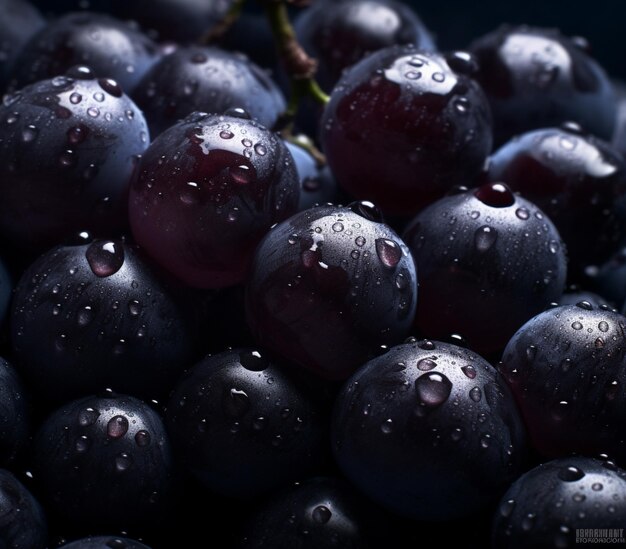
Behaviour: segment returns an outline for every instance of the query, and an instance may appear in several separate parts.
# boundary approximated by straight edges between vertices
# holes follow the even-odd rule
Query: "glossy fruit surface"
[[[493,153],[489,160],[488,177],[490,181],[506,183],[511,189],[538,206],[556,226],[567,248],[571,274],[582,271],[590,264],[596,265],[604,261],[615,251],[626,235],[626,165],[621,154],[607,143],[581,131],[579,126],[568,124],[560,128],[541,129],[526,133],[509,142]]]
[[[294,22],[295,30],[300,42],[309,55],[318,60],[320,68],[315,76],[324,89],[330,91],[340,78],[343,71],[373,52],[390,46],[412,44],[418,49],[427,51],[434,50],[433,38],[415,12],[401,2],[381,0],[365,0],[361,1],[343,0],[317,1],[298,16]]]
[[[254,512],[247,525],[240,545],[241,549],[294,549],[329,549],[337,547],[348,549],[364,549],[368,547],[367,525],[360,502],[348,484],[338,479],[321,477],[308,480],[283,491],[261,506]]]
[[[34,440],[33,459],[33,474],[48,506],[57,514],[86,528],[111,528],[123,530],[132,527],[145,527],[157,525],[168,502],[172,470],[172,462],[170,444],[160,417],[146,404],[130,396],[105,393],[100,396],[90,396],[68,403],[51,414],[43,423]]]
[[[383,355],[368,362],[347,381],[335,404],[332,435],[333,451],[343,473],[364,493],[378,503],[398,514],[420,520],[447,520],[470,515],[492,503],[520,472],[524,450],[523,426],[512,396],[496,370],[476,353],[453,345],[422,340],[395,346]]]
[[[273,133],[253,120],[242,118],[195,113],[161,135],[153,142],[140,161],[136,178],[130,190],[130,222],[135,239],[161,265],[189,285],[204,288],[216,288],[235,285],[244,279],[255,247],[272,225],[284,219],[296,211],[299,197],[299,183],[291,156],[282,141]]]
[[[11,321],[13,351],[19,362],[19,368],[40,397],[54,403],[109,388],[150,398],[159,398],[170,389],[171,384],[194,359],[194,335],[196,331],[186,295],[164,278],[135,248],[120,241],[97,240],[87,245],[58,247],[41,256],[25,273],[16,289]]]
[[[548,218],[532,203],[512,193],[509,188],[501,184],[486,184],[480,187],[442,198],[416,216],[405,233],[404,238],[414,257],[419,274],[420,296],[417,309],[416,326],[425,337],[442,339],[452,333],[462,334],[472,349],[485,354],[499,352],[518,328],[552,302],[559,299],[564,289],[566,274],[566,256],[559,234]]]
[[[391,345],[405,338],[412,323],[417,296],[417,280],[413,260],[406,246],[394,231],[380,221],[377,211],[369,203],[353,203],[350,207],[320,206],[297,214],[272,229],[257,248],[246,288],[246,306],[248,322],[259,343],[292,362],[329,379],[344,379],[379,350],[381,345]]]
[[[8,470],[0,469],[0,501],[2,505],[2,517],[0,521],[0,544],[7,548],[26,549],[47,549],[47,524],[44,511],[40,504],[19,480]]]
[[[16,90],[28,84],[62,75],[75,65],[84,65],[89,67],[97,77],[115,79],[122,87],[125,93],[131,93],[143,75],[157,59],[157,48],[155,43],[133,26],[106,15],[85,12],[67,14],[53,20],[26,44],[17,59],[12,76],[12,89]]]
[[[278,367],[258,351],[251,349],[235,349],[206,358],[192,368],[176,386],[170,398],[166,418],[166,422],[174,448],[195,477],[209,490],[231,497],[249,498],[270,492],[294,480],[299,480],[311,472],[320,462],[325,450],[325,433],[310,394],[292,380]]]
[[[441,54],[421,52],[410,46],[385,48],[367,57],[347,71],[333,91],[321,122],[321,140],[330,166],[340,186],[357,199],[370,200],[386,213],[410,215],[445,194],[452,186],[471,182],[480,171],[492,145],[490,112],[486,98],[477,83],[469,76],[475,68],[471,56],[460,51],[445,58]]]
[[[241,107],[262,125],[271,128],[285,108],[285,101],[279,89],[264,71],[242,55],[211,47],[188,46],[178,48],[155,64],[145,76],[133,96],[147,118],[151,132],[155,137],[181,119],[195,111],[220,114],[233,107]]]
[[[0,110],[0,235],[14,245],[21,245],[41,251],[58,243],[79,230],[92,230],[97,234],[116,235],[127,226],[127,193],[137,156],[143,153],[149,142],[148,130],[142,114],[117,83],[109,79],[95,79],[87,69],[74,71],[74,77],[59,77],[39,82],[5,98]]]
[[[474,41],[469,49],[476,56],[480,69],[476,77],[489,99],[493,115],[495,141],[500,144],[518,134],[534,129],[552,126],[571,121],[577,122],[587,131],[607,140],[611,138],[615,122],[616,102],[612,87],[604,69],[586,52],[586,42],[568,38],[555,29],[503,25],[498,29]]]
[[[610,462],[586,457],[566,457],[545,463],[526,473],[512,485],[503,497],[494,518],[492,542],[494,549],[525,549],[529,547],[544,549],[571,547],[581,544],[598,544],[604,547],[623,543],[626,520],[626,472]],[[602,530],[596,527],[602,523]]]
[[[603,453],[621,464],[626,458],[626,440],[622,433],[626,414],[626,397],[623,388],[626,383],[626,370],[624,366],[626,317],[601,307],[597,309],[585,301],[577,305],[552,308],[534,317],[515,334],[504,350],[500,369],[515,396],[528,431],[530,442],[542,456],[559,457],[577,453],[594,456]]]

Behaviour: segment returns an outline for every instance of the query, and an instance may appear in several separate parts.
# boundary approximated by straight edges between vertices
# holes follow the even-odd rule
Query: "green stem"
[[[317,61],[308,56],[299,43],[289,18],[286,3],[282,0],[265,0],[265,10],[280,57],[290,78],[291,92],[287,108],[282,118],[283,125],[290,126],[297,112],[301,102],[305,97],[309,97],[324,105],[329,102],[329,97],[320,87],[314,77],[317,67]]]
[[[200,44],[206,45],[215,42],[225,35],[240,16],[246,0],[234,0],[234,1],[222,20],[218,24],[207,31],[199,40]]]

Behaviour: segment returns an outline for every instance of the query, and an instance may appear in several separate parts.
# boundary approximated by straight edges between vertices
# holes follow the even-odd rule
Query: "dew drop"
[[[97,81],[102,89],[109,94],[115,97],[122,97],[122,89],[118,83],[114,80],[109,78],[102,78]]]
[[[437,366],[436,362],[434,360],[427,358],[426,358],[419,360],[417,363],[417,368],[422,371],[429,371],[433,369]]]
[[[511,499],[510,499],[503,502],[500,507],[500,513],[502,517],[507,518],[511,515],[515,507],[515,500]]]
[[[113,241],[96,241],[89,246],[86,252],[86,258],[91,269],[94,274],[99,277],[107,277],[112,275],[119,271],[124,262],[124,251],[122,245]]]
[[[95,317],[91,306],[86,306],[78,311],[77,316],[77,321],[79,326],[83,327],[89,324],[93,319]]]
[[[115,457],[115,465],[116,471],[121,473],[125,471],[131,467],[133,463],[132,457],[128,453],[124,452]]]
[[[475,368],[471,365],[466,365],[461,368],[462,371],[468,378],[473,379],[475,378],[477,374]]]
[[[75,448],[78,453],[82,453],[86,452],[89,448],[91,443],[88,437],[84,435],[82,435],[77,439],[75,444]]]
[[[355,238],[355,244],[360,247],[364,246],[366,242],[366,240],[363,236],[359,236]]]
[[[223,406],[226,413],[233,417],[241,417],[246,414],[250,407],[250,399],[245,391],[235,388],[231,388],[226,391],[223,400]]]
[[[149,445],[151,441],[151,437],[148,431],[144,430],[139,430],[135,435],[134,439],[135,439],[136,444],[141,447],[145,447]]]
[[[340,222],[335,222],[332,226],[332,230],[335,232],[340,232],[344,230],[344,227],[342,223]]]
[[[74,92],[70,95],[69,100],[71,101],[69,102],[75,105],[80,103],[82,100],[82,96],[80,93]]]
[[[261,144],[256,144],[254,148],[255,152],[260,156],[265,156],[267,152],[267,150],[265,146]]]
[[[501,183],[491,183],[480,186],[473,195],[479,200],[488,206],[500,208],[511,206],[515,203],[515,197],[511,190],[505,185]]]
[[[382,264],[388,268],[395,268],[398,264],[402,255],[401,249],[395,241],[387,239],[376,239],[375,244],[377,254]]]
[[[452,389],[452,384],[448,378],[442,374],[434,372],[429,372],[419,377],[415,382],[415,386],[418,398],[423,405],[433,407],[442,405],[448,398]]]
[[[522,220],[526,220],[529,219],[530,215],[529,211],[525,208],[518,208],[515,213],[518,218]]]
[[[577,321],[576,321],[572,323],[571,326],[574,330],[581,330],[583,327],[581,323]]]
[[[319,524],[326,524],[331,519],[332,515],[331,511],[325,506],[318,506],[313,509],[312,517],[315,522]]]
[[[128,420],[125,416],[117,415],[110,419],[107,425],[107,435],[111,438],[117,439],[123,436],[127,433],[129,426]]]
[[[602,332],[606,333],[609,329],[609,326],[607,322],[605,321],[601,321],[598,325],[598,329]]]
[[[385,434],[390,434],[393,430],[393,423],[392,419],[386,419],[381,425],[381,431]]]
[[[23,129],[22,134],[22,142],[29,143],[33,141],[37,138],[39,131],[34,125],[29,125]]]
[[[90,117],[95,118],[99,116],[100,114],[100,112],[98,108],[94,107],[91,107],[87,109],[87,113]]]
[[[93,425],[96,422],[100,415],[98,411],[90,407],[91,408],[86,408],[80,411],[78,415],[78,422],[80,426],[85,427]]]
[[[583,478],[585,474],[582,470],[574,466],[570,466],[561,468],[558,472],[558,478],[566,482],[572,482],[577,481]]]
[[[263,371],[269,366],[267,359],[261,355],[258,351],[253,351],[249,352],[241,352],[239,355],[239,359],[242,366],[247,370],[256,372]]]
[[[479,387],[475,387],[470,390],[469,395],[472,401],[476,402],[480,401],[482,397],[482,393],[480,388]]]
[[[226,140],[231,139],[234,137],[234,133],[228,130],[222,130],[219,135],[221,138]]]
[[[487,251],[494,245],[496,241],[498,236],[497,232],[494,228],[487,226],[482,226],[475,231],[474,238],[475,247],[479,252],[483,253]]]

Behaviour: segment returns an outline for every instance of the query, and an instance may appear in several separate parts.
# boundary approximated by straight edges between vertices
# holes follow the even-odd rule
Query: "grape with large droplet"
[[[254,121],[244,118],[195,113],[160,135],[149,147],[138,166],[138,175],[130,190],[130,222],[135,239],[158,263],[189,285],[204,288],[215,288],[236,285],[246,276],[254,249],[272,225],[284,219],[296,211],[299,197],[299,182],[291,156],[284,144],[276,135]]]
[[[448,520],[469,516],[493,503],[521,470],[525,445],[523,426],[512,395],[494,368],[474,352],[446,343],[416,340],[392,348],[385,354],[368,362],[347,381],[336,402],[333,421],[332,442],[335,456],[343,472],[358,488],[375,501],[397,514],[421,520]]]
[[[136,248],[121,241],[97,240],[87,245],[59,247],[43,255],[25,272],[16,290],[11,319],[13,348],[20,369],[38,395],[47,401],[57,402],[109,387],[147,398],[160,398],[168,392],[174,380],[194,360],[197,330],[189,295],[163,276]]]
[[[246,287],[246,306],[248,322],[259,343],[292,362],[329,379],[345,379],[357,368],[379,351],[382,345],[390,346],[403,340],[412,324],[417,296],[417,280],[413,259],[404,243],[393,230],[381,222],[374,207],[365,203],[355,203],[349,207],[321,206],[298,213],[272,229],[258,247]]]
[[[416,216],[404,235],[418,268],[420,285],[420,299],[417,310],[416,325],[421,334],[427,337],[443,339],[453,333],[461,334],[473,350],[485,354],[500,352],[517,329],[553,301],[558,301],[563,291],[566,277],[566,255],[558,232],[551,222],[534,204],[514,194],[503,184],[487,184],[476,189],[443,198]]]

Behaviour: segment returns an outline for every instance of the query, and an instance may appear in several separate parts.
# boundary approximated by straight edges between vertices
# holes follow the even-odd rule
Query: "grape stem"
[[[299,43],[289,17],[285,0],[266,0],[264,3],[265,11],[282,62],[290,78],[291,94],[286,110],[281,118],[282,126],[291,126],[302,99],[308,96],[324,106],[329,101],[329,97],[320,87],[314,77],[317,69],[317,61],[309,56]]]
[[[228,11],[220,22],[215,26],[210,29],[201,37],[199,42],[206,45],[215,42],[224,36],[240,16],[246,0],[234,0]]]

